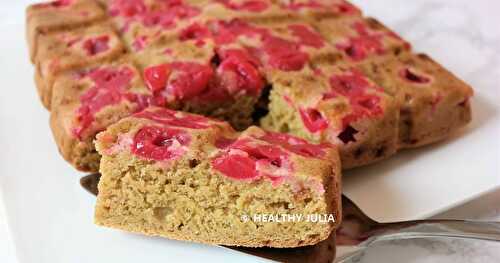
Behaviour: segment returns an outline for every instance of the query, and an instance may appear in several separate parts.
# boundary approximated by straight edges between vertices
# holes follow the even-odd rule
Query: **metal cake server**
[[[360,256],[365,249],[377,242],[392,240],[437,237],[473,239],[491,241],[500,241],[500,222],[469,221],[467,220],[420,220],[389,223],[378,223],[370,218],[346,196],[342,196],[343,214],[343,220],[341,226],[337,231],[336,243],[337,249],[337,256],[334,263],[348,262]],[[345,252],[339,253],[339,248]]]
[[[392,240],[435,237],[458,238],[475,239],[491,241],[500,241],[500,222],[487,222],[460,220],[422,220],[387,223],[379,223],[370,218],[346,196],[342,196],[343,221],[339,229],[327,239],[313,246],[297,248],[256,248],[226,247],[246,253],[281,262],[298,262],[302,263],[313,262],[327,263],[332,261],[336,263],[349,262],[357,258],[370,246],[377,242]],[[93,174],[81,178],[80,182],[83,188],[95,195],[97,194],[97,185],[101,174]]]

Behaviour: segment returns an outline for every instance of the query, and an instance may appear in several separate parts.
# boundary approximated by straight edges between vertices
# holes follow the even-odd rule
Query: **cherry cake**
[[[343,0],[98,0],[59,0],[30,6],[27,10],[27,34],[31,60],[36,65],[35,80],[42,102],[51,112],[52,128],[62,156],[79,170],[94,172],[98,170],[100,157],[92,143],[96,134],[122,118],[151,106],[189,112],[224,120],[237,130],[243,130],[252,125],[301,137],[312,142],[333,144],[338,147],[344,169],[365,165],[389,157],[402,148],[421,146],[444,139],[471,120],[471,88],[426,55],[413,53],[410,44],[375,19],[363,17],[358,8]]]
[[[312,245],[328,238],[340,222],[340,159],[336,147],[331,144],[312,144],[303,139],[286,134],[271,132],[252,126],[241,132],[236,132],[227,122],[161,107],[150,107],[119,121],[97,135],[96,146],[102,156],[100,170],[102,175],[98,187],[99,192],[94,221],[99,225],[150,235],[156,235],[174,239],[214,244],[254,247],[295,247]],[[299,216],[302,219],[267,222],[261,216],[283,214]]]
[[[340,170],[366,165],[387,158],[403,148],[418,147],[444,139],[471,121],[472,88],[426,55],[413,52],[410,44],[377,20],[363,16],[361,10],[344,0],[59,0],[31,5],[26,12],[26,32],[30,58],[35,67],[35,81],[42,103],[50,112],[50,123],[60,154],[79,171],[102,172],[95,216],[96,224],[134,232],[205,243],[257,247],[295,247],[315,244],[327,238],[340,222]],[[333,215],[336,220],[320,224],[310,221],[269,223],[254,220],[253,216],[273,214]]]

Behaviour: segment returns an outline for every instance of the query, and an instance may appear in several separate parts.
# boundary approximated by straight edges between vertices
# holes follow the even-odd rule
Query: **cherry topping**
[[[196,63],[188,62],[175,62],[170,64],[173,71],[169,79],[166,89],[167,94],[172,95],[176,98],[182,100],[187,100],[196,96],[203,92],[208,86],[208,84],[213,75],[213,69],[208,65],[204,65]]]
[[[242,180],[255,180],[264,176],[274,182],[279,182],[282,177],[291,173],[291,167],[288,160],[288,154],[278,147],[274,145],[253,145],[253,139],[244,138],[236,141],[224,149],[222,153],[212,161],[212,167],[230,178]]]
[[[155,26],[161,26],[164,28],[170,28],[175,26],[176,21],[196,16],[200,13],[200,9],[187,5],[186,5],[179,1],[172,4],[161,9],[147,12],[141,18],[144,25],[148,27]]]
[[[384,35],[380,33],[370,32],[365,24],[358,22],[351,27],[357,32],[357,36],[351,37],[347,43],[340,43],[335,46],[342,50],[353,60],[358,61],[365,59],[369,54],[383,54],[385,50],[382,40]]]
[[[238,155],[234,154],[232,155],[224,155],[220,157],[213,160],[212,163],[213,168],[217,170],[223,174],[231,178],[235,179],[244,180],[248,180],[255,179],[259,177],[258,173],[256,169],[256,165],[255,161],[248,157],[243,155]]]
[[[221,3],[222,4],[227,8],[234,10],[239,10],[253,12],[259,12],[263,11],[268,8],[268,3],[264,1],[260,0],[247,0],[241,3],[234,3],[230,0],[216,0],[216,1]]]
[[[228,147],[236,141],[233,139],[226,138],[224,137],[220,137],[222,138],[218,138],[215,143],[215,146],[220,149],[223,149]]]
[[[419,84],[426,84],[430,82],[431,80],[430,78],[422,75],[419,75],[413,71],[409,68],[407,68],[401,71],[401,77],[411,82]]]
[[[458,104],[458,106],[463,107],[464,107],[468,106],[469,102],[469,98],[466,98]]]
[[[250,94],[255,95],[259,94],[264,86],[264,82],[256,66],[249,61],[246,56],[243,56],[238,53],[234,52],[230,54],[227,54],[217,69],[217,75],[221,86],[225,88],[231,95],[241,91],[244,91]]]
[[[364,97],[359,97],[357,100],[357,104],[358,104],[368,110],[373,110],[377,108],[380,101],[380,99],[379,97],[369,96],[362,96]]]
[[[143,0],[113,0],[112,3],[110,7],[110,13],[113,17],[114,16],[120,15],[126,17],[131,17],[140,14],[144,13],[146,10],[146,5],[145,5]]]
[[[134,136],[133,143],[131,146],[131,151],[135,154],[144,158],[151,160],[163,161],[164,160],[170,160],[181,156],[185,150],[180,146],[185,146],[189,144],[190,140],[190,135],[184,131],[162,127],[149,126],[151,127],[144,127]]]
[[[348,98],[351,108],[351,112],[343,118],[343,124],[345,128],[351,123],[365,117],[374,116],[382,113],[383,111],[380,105],[381,98],[375,94],[366,92],[370,89],[378,91],[383,91],[381,88],[372,83],[360,72],[356,70],[352,70],[341,74],[331,75],[330,82],[332,89],[329,93],[324,94],[323,98],[326,99],[334,98],[338,96],[343,96]]]
[[[308,60],[308,54],[305,53],[299,50],[299,45],[293,42],[283,39],[269,35],[269,36],[264,37],[263,48],[264,52],[269,56],[269,64],[273,67],[282,70],[286,71],[290,71],[301,70]]]
[[[163,90],[166,86],[168,78],[171,72],[171,67],[167,64],[159,64],[161,65],[153,66],[149,67],[144,70],[144,76],[147,87],[153,92],[156,93],[159,91]]]
[[[341,3],[336,4],[336,7],[339,12],[346,14],[353,14],[360,13],[360,10],[351,4],[344,0],[342,0]]]
[[[318,110],[312,108],[308,108],[306,109],[300,109],[300,115],[305,126],[310,132],[315,133],[319,131],[321,131],[327,128],[328,126],[328,122]]]
[[[364,93],[366,89],[370,87],[370,83],[363,75],[356,73],[352,72],[352,74],[333,75],[330,79],[330,84],[333,90],[334,91],[344,96],[358,96]]]
[[[288,26],[290,30],[291,30],[293,35],[299,38],[301,44],[309,46],[316,48],[320,48],[324,46],[324,42],[322,37],[321,36],[321,35],[314,31],[304,25],[296,24],[298,25],[292,25]]]
[[[180,40],[182,41],[191,40],[195,40],[197,45],[203,45],[204,43],[204,39],[210,38],[211,37],[211,33],[208,28],[197,23],[194,23],[189,26],[183,29],[180,34]]]
[[[355,136],[358,132],[358,131],[349,125],[338,135],[338,137],[344,144],[348,144],[350,142],[356,142]]]
[[[109,49],[109,45],[108,44],[109,40],[109,36],[105,35],[99,37],[87,39],[83,44],[83,48],[87,51],[87,55],[92,56],[96,55]]]
[[[124,99],[137,99],[132,96],[127,96],[127,88],[133,76],[133,73],[129,68],[125,67],[119,70],[109,69],[97,69],[83,75],[81,77],[89,77],[94,82],[94,86],[87,90],[80,98],[81,105],[76,111],[76,115],[79,125],[72,130],[75,136],[81,139],[82,138],[82,134],[93,122],[95,118],[95,114],[108,105],[113,105],[118,103]]]

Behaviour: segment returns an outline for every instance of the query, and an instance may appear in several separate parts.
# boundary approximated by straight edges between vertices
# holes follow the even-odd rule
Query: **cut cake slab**
[[[147,95],[140,106],[127,112],[131,114],[148,106],[158,106],[205,115],[228,121],[238,131],[256,123],[266,129],[295,135],[317,143],[333,143],[339,148],[344,169],[370,164],[395,154],[399,149],[420,146],[441,140],[470,122],[472,88],[427,56],[413,53],[410,44],[375,19],[363,17],[359,9],[344,0],[302,0],[298,1],[240,0],[172,0],[168,1],[152,0],[120,1],[60,0],[28,7],[27,28],[32,59],[37,67],[35,78],[43,103],[52,110],[53,119],[77,114],[78,107],[63,107],[51,105],[56,100],[55,83],[70,82],[58,85],[77,86],[78,80],[65,78],[68,73],[124,60],[137,70],[137,81]],[[65,148],[64,141],[91,142],[96,134],[126,114],[105,122],[93,118],[98,123],[88,125],[96,128],[85,139],[66,132],[63,140],[57,139],[60,150]],[[86,147],[79,154],[97,156],[97,158],[84,158],[75,168],[96,173],[99,159],[93,147]],[[80,106],[84,101],[98,100],[97,93],[83,95],[77,92],[70,93],[65,100]],[[61,136],[60,130],[67,130],[67,122],[52,121],[56,138]],[[103,85],[100,91],[109,93],[110,85]],[[67,151],[61,151],[66,160],[72,159]],[[94,111],[107,111],[108,104]]]
[[[123,119],[97,136],[97,149],[102,156],[100,171],[102,175],[98,186],[99,192],[96,207],[95,222],[99,225],[150,235],[157,235],[174,239],[214,244],[255,247],[294,247],[312,245],[328,238],[341,221],[340,202],[340,161],[336,148],[328,144],[311,144],[297,137],[265,131],[257,127],[251,127],[240,133],[235,132],[227,123],[192,114],[153,107]],[[267,222],[261,217],[270,215],[293,215],[302,217],[294,220]]]

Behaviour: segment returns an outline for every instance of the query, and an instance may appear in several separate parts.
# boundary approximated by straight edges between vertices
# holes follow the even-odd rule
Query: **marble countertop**
[[[500,8],[500,0],[421,0],[417,1],[395,0],[351,0],[364,10],[365,14],[375,17],[411,42],[416,50],[427,53],[468,82],[474,86],[495,90],[498,98],[500,94],[498,83],[500,79],[500,17],[497,12]],[[414,239],[381,243],[367,250],[359,262],[496,262],[500,261],[500,243],[478,241],[435,239]],[[500,221],[500,188],[499,189],[434,217],[438,218],[456,218]],[[9,239],[2,202],[0,199],[0,262],[16,262],[14,247]],[[23,12],[25,7],[32,0],[18,0],[0,4],[0,24],[16,23],[15,16],[10,13]],[[498,175],[500,181],[500,170]]]

